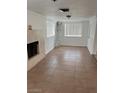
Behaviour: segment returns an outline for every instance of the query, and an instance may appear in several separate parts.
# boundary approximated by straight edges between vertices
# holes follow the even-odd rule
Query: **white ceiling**
[[[66,19],[66,17],[64,17],[68,14],[71,14],[72,15],[72,19],[88,18],[94,16],[96,16],[97,8],[97,0],[58,0],[55,2],[54,2],[51,0],[27,0],[27,7],[28,9],[41,14],[43,15],[52,17],[60,19]],[[68,13],[62,13],[57,10],[60,8],[69,8],[70,10],[70,12]]]

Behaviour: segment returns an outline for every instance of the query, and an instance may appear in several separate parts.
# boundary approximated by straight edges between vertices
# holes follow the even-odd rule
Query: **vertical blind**
[[[69,37],[81,37],[82,35],[82,23],[65,23],[65,27],[64,36]]]

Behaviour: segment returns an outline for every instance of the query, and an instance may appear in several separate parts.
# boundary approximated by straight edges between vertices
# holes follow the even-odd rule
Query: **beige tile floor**
[[[27,80],[28,82],[28,93],[98,93],[96,92],[97,82],[97,70],[96,59],[92,56],[89,53],[87,48],[75,47],[58,47],[60,48],[56,48],[53,50],[40,62],[32,69],[28,72]]]

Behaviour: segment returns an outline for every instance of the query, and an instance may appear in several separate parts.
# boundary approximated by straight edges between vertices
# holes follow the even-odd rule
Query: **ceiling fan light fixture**
[[[60,8],[59,11],[62,12],[69,12],[69,8]]]
[[[65,16],[69,19],[70,17],[71,19],[71,15],[70,15]]]

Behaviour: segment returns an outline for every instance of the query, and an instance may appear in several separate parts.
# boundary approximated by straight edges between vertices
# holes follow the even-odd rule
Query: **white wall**
[[[49,31],[53,31],[55,33],[56,21],[53,20],[49,18],[47,18],[47,29],[45,43],[45,52],[46,54],[50,52],[55,46],[55,34],[53,35],[51,36],[47,35],[51,32]]]
[[[95,33],[94,41],[94,45],[93,54],[97,55],[97,30]]]
[[[27,25],[32,25],[32,31],[27,31],[27,43],[30,43],[38,40],[39,42],[39,54],[36,56],[35,56],[32,58],[28,60],[28,68],[27,66],[28,70],[29,70],[36,65],[39,61],[43,59],[45,55],[45,39],[46,25],[46,17],[43,16],[32,11],[29,11],[28,9],[27,14]]]
[[[50,37],[46,39],[46,45],[45,43],[46,47],[46,52],[44,53],[48,54],[53,48],[54,50],[55,45],[54,44],[55,37]]]
[[[64,24],[67,22],[63,22],[63,23],[59,25],[58,32],[56,32],[57,37],[56,42],[57,47],[59,45],[72,46],[87,46],[88,34],[89,21],[85,21],[87,20],[80,22],[78,23],[82,23],[82,37],[65,37],[64,34]]]
[[[90,24],[89,22],[89,34],[88,43],[88,47],[90,54],[96,54],[96,53],[97,49],[96,51],[97,46],[96,48],[97,44],[97,38],[95,37],[97,37],[96,33],[97,29],[96,28],[96,16],[95,16],[89,19]]]

